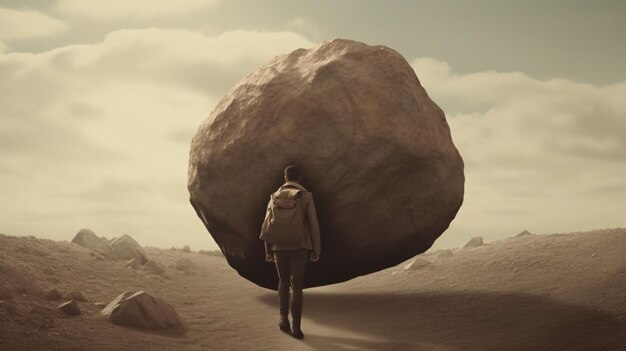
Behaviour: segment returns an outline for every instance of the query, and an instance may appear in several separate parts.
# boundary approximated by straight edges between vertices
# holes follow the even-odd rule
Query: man
[[[318,262],[321,251],[319,226],[312,194],[300,184],[302,178],[299,168],[295,166],[287,166],[284,171],[284,178],[285,182],[279,189],[289,188],[298,189],[297,204],[303,210],[305,221],[302,233],[293,233],[302,236],[302,242],[294,245],[269,244],[266,240],[265,244],[266,262],[275,262],[279,280],[278,291],[280,307],[279,329],[301,340],[304,336],[301,329],[301,319],[303,300],[303,294],[302,290],[305,270],[307,261]],[[291,328],[288,317],[289,311],[289,290],[290,286],[292,293],[291,311],[293,324]],[[268,216],[270,212],[270,204],[268,204],[266,215],[262,230],[267,230]]]

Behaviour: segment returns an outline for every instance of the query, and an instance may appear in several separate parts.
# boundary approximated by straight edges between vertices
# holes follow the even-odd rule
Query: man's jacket
[[[298,196],[300,197],[298,204],[303,207],[303,213],[305,213],[305,224],[302,235],[303,239],[302,244],[290,246],[286,245],[269,244],[265,241],[265,250],[266,254],[270,254],[272,251],[305,248],[312,251],[317,254],[321,254],[320,232],[312,193],[310,192],[299,183],[288,181],[279,188],[279,190],[285,187],[294,187],[300,189],[301,191]],[[267,230],[266,226],[268,222],[268,217],[270,213],[270,209],[271,199],[267,207],[265,219],[263,225],[262,231]]]

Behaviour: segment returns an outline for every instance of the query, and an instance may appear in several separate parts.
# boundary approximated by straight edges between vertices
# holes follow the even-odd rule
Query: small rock
[[[424,258],[418,257],[417,257],[403,267],[405,271],[412,270],[418,270],[426,267],[432,265],[432,262]]]
[[[513,270],[514,273],[517,273],[519,270],[519,268],[515,267]]]
[[[185,271],[188,272],[194,269],[196,265],[189,259],[185,257],[178,259],[174,264],[174,268],[181,271]]]
[[[74,300],[70,300],[58,306],[57,305],[57,310],[59,310],[66,314],[72,316],[81,314],[81,312],[78,306]]]
[[[82,293],[83,292],[73,290],[67,293],[62,297],[65,299],[70,299],[76,301],[84,302],[87,301],[87,300]]]
[[[99,308],[103,308],[107,306],[107,303],[105,302],[95,302],[94,305],[95,306]]]
[[[454,252],[450,249],[443,249],[437,256],[437,258],[448,258],[453,256],[454,254]]]
[[[189,246],[190,245],[185,245],[182,249],[182,251],[186,253],[190,253],[192,252]]]
[[[527,230],[523,230],[523,231],[515,235],[515,237],[517,237],[533,235],[532,233],[531,233]]]
[[[138,242],[128,235],[125,234],[118,238],[117,238],[110,243],[110,247],[117,258],[129,260],[135,257],[140,264],[145,264],[148,260],[145,253],[143,249]]]
[[[594,252],[591,256],[593,258],[597,257],[597,253]]]
[[[160,275],[165,274],[166,272],[165,268],[162,263],[154,260],[150,259],[146,264],[142,266],[142,270],[146,271],[153,274]]]
[[[139,291],[135,293],[126,291],[109,303],[100,313],[108,320],[114,324],[123,325],[127,325],[141,328],[154,329],[160,329],[180,325],[181,323],[180,318],[174,308],[163,300],[144,291]]]
[[[187,301],[182,302],[186,305],[193,305],[193,302]]]
[[[482,236],[478,236],[470,239],[463,247],[464,249],[467,248],[475,248],[483,245],[483,240]]]
[[[45,298],[48,300],[53,301],[57,301],[62,299],[62,295],[61,294],[56,288],[52,288],[46,293]]]

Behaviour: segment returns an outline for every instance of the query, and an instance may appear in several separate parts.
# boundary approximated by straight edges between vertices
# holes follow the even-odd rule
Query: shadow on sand
[[[533,350],[626,350],[626,321],[612,314],[561,302],[547,297],[514,293],[465,292],[451,293],[399,293],[393,292],[361,294],[314,292],[305,291],[303,316],[320,324],[362,335],[363,338],[328,335],[311,334],[307,332],[305,319],[302,325],[306,335],[303,342],[314,349],[323,350]],[[276,294],[267,293],[259,297],[262,302],[273,306],[278,304]]]

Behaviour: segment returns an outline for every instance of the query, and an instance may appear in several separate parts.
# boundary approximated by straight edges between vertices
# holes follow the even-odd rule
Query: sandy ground
[[[456,250],[452,257],[439,259],[437,250],[420,256],[433,263],[420,269],[405,271],[402,265],[332,286],[305,290],[303,328],[305,339],[296,340],[278,330],[278,301],[276,293],[259,287],[238,276],[222,257],[153,248],[145,248],[148,256],[163,262],[168,269],[166,277],[124,267],[126,262],[105,258],[77,245],[28,237],[0,236],[0,350],[371,350],[626,350],[626,229],[611,229],[580,233],[523,236],[489,243],[477,248]],[[181,327],[156,332],[116,326],[102,318],[94,302],[108,302],[124,291],[141,289],[148,291],[173,305],[185,324]],[[62,291],[81,290],[89,301],[78,303],[84,314],[67,318],[54,310],[59,303],[47,301],[42,294],[53,286]],[[171,266],[180,256],[190,258],[197,266],[189,272],[178,271]]]

